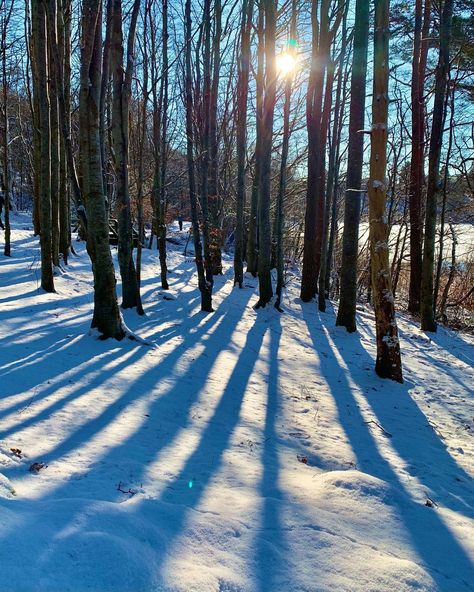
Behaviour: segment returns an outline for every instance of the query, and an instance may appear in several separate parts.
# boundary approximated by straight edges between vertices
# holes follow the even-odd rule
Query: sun
[[[286,76],[293,72],[296,68],[297,62],[297,58],[289,53],[283,52],[276,57],[276,61],[278,73],[282,76]]]

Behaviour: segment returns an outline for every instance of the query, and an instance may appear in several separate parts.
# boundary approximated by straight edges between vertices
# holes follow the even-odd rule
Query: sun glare
[[[277,63],[277,67],[278,73],[282,76],[286,76],[291,73],[295,70],[297,64],[297,60],[295,56],[288,53],[281,53],[276,57]]]

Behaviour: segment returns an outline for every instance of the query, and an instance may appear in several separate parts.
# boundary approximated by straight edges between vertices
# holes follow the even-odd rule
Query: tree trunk
[[[389,261],[388,228],[385,217],[387,148],[389,56],[389,0],[376,0],[375,5],[374,61],[370,171],[368,192],[369,204],[371,267],[372,286],[376,325],[377,356],[375,370],[380,377],[403,382],[399,343],[391,282]]]
[[[424,85],[428,42],[422,38],[427,38],[429,34],[430,0],[425,0],[424,17],[423,16],[423,0],[415,0],[415,22],[411,95],[412,117],[412,152],[410,170],[409,208],[410,218],[410,277],[408,310],[413,314],[420,314],[420,301],[422,261],[423,227],[422,213],[423,205],[424,151],[424,123],[425,119],[424,106]]]
[[[276,9],[275,0],[263,0],[265,19],[265,88],[263,106],[260,183],[259,190],[259,257],[258,264],[259,286],[259,299],[255,308],[263,307],[270,302],[273,294],[271,275],[271,231],[270,212],[271,190],[271,166],[273,131],[273,123],[276,94],[276,75],[275,52],[276,22]]]
[[[102,4],[101,0],[83,0],[82,25],[79,112],[79,143],[82,186],[88,221],[87,244],[89,254],[91,258],[94,280],[94,310],[92,327],[97,329],[103,338],[112,337],[120,340],[125,334],[116,295],[116,282],[113,263],[109,245],[108,221],[103,184],[100,139],[100,105],[102,37],[101,30]]]
[[[236,132],[237,167],[237,182],[235,243],[234,258],[234,285],[238,284],[239,288],[243,288],[244,224],[244,215],[246,186],[245,163],[247,144],[246,128],[250,62],[250,38],[252,23],[253,6],[254,0],[243,0],[240,36],[240,54],[238,64]]]
[[[207,281],[204,266],[199,224],[194,165],[193,118],[193,95],[192,80],[191,57],[192,34],[191,17],[191,0],[186,0],[185,7],[185,66],[186,70],[185,77],[186,121],[188,178],[194,246],[199,288],[201,293],[201,310],[205,312],[213,312],[212,305],[212,284]]]
[[[254,159],[254,176],[252,186],[247,246],[247,271],[256,277],[258,268],[258,209],[259,191],[261,172],[261,158],[262,126],[264,83],[264,53],[265,49],[264,30],[264,12],[263,3],[260,2],[257,31],[258,36],[257,57],[256,98],[256,139]]]
[[[123,309],[136,308],[138,314],[143,314],[139,288],[133,256],[133,240],[128,168],[129,154],[129,108],[134,61],[134,49],[136,25],[141,0],[135,0],[133,7],[127,47],[127,64],[125,70],[123,61],[122,0],[113,0],[112,30],[110,39],[111,45],[111,51],[110,56],[113,81],[112,112],[112,135],[114,154],[114,164],[116,179],[116,196],[118,204],[118,255],[122,284],[122,305]]]
[[[284,201],[286,192],[287,178],[287,165],[289,148],[290,130],[290,117],[291,99],[293,80],[293,71],[289,71],[285,83],[285,97],[283,117],[283,138],[280,170],[279,189],[277,198],[276,215],[276,257],[277,279],[275,308],[281,312],[281,305],[282,293],[284,285],[284,261],[283,244],[284,222]],[[296,59],[297,42],[296,39],[296,23],[297,13],[296,0],[292,0],[292,9],[290,29],[290,36],[287,45],[287,51],[289,55]]]
[[[164,290],[169,289],[167,277],[168,270],[166,260],[166,222],[165,218],[166,210],[166,181],[168,138],[167,140],[168,108],[168,81],[169,77],[168,72],[168,0],[162,0],[162,19],[163,23],[162,36],[163,51],[162,72],[162,88],[161,115],[161,138],[157,137],[157,141],[161,142],[159,170],[155,172],[160,175],[159,204],[158,212],[157,237],[160,263],[161,277],[161,285]]]
[[[37,94],[38,115],[37,120],[39,132],[39,153],[40,157],[38,177],[39,200],[41,260],[41,287],[48,292],[54,292],[53,266],[52,255],[52,216],[51,193],[51,148],[50,125],[50,106],[48,90],[48,66],[47,54],[48,42],[45,5],[41,2],[32,2],[32,28],[34,69],[36,76],[35,90]]]
[[[342,255],[340,289],[340,298],[336,325],[345,327],[348,332],[354,332],[356,328],[357,271],[359,228],[361,203],[363,154],[364,150],[364,135],[362,131],[364,127],[366,91],[367,59],[369,31],[369,3],[365,0],[357,0],[355,21],[352,66],[350,111],[347,168]]]
[[[435,76],[435,94],[429,152],[429,164],[426,205],[424,248],[422,266],[421,301],[421,329],[427,331],[436,331],[435,311],[433,284],[433,277],[436,233],[437,205],[440,159],[445,119],[445,105],[449,67],[449,54],[453,6],[453,0],[445,0],[443,5],[440,23],[440,42],[439,59]]]
[[[223,236],[221,220],[221,200],[219,195],[218,172],[218,143],[217,120],[217,106],[219,87],[219,78],[221,51],[220,46],[220,42],[222,34],[222,11],[221,0],[214,0],[214,16],[213,20],[215,28],[213,42],[213,71],[210,98],[209,121],[209,148],[210,152],[209,167],[209,202],[210,224],[209,232],[210,236],[210,251],[211,261],[210,263],[213,275],[218,275],[222,274],[222,252]]]

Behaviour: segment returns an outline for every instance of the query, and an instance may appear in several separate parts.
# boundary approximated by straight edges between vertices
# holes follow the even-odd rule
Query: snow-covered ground
[[[374,373],[374,328],[370,309],[359,309],[360,333],[349,335],[334,326],[334,310],[319,314],[314,304],[301,304],[296,283],[290,284],[284,300],[285,315],[271,308],[255,312],[256,280],[247,276],[244,290],[233,289],[231,262],[226,259],[224,276],[215,279],[215,314],[199,313],[199,298],[193,260],[182,256],[182,247],[169,247],[171,300],[164,299],[158,283],[159,267],[157,251],[145,251],[143,290],[146,318],[126,312],[127,326],[154,344],[148,347],[131,341],[98,341],[88,333],[93,299],[89,261],[81,243],[65,274],[57,278],[57,295],[39,291],[39,250],[27,216],[14,217],[12,258],[0,257],[0,590],[7,592],[264,592],[341,592],[468,591],[474,589],[474,464],[474,346],[470,338],[441,330],[428,338],[408,319],[400,318],[405,385],[379,380]],[[28,470],[34,462],[48,465],[36,472]]]

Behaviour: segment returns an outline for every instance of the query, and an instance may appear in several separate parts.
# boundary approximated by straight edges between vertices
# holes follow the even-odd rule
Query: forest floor
[[[14,216],[12,258],[0,257],[0,563],[2,592],[300,592],[402,592],[409,591],[468,592],[474,584],[474,406],[474,346],[472,338],[444,330],[426,337],[408,317],[399,317],[405,379],[403,386],[382,380],[374,374],[374,327],[370,308],[360,307],[356,335],[335,327],[334,307],[321,315],[314,305],[299,302],[297,280],[289,282],[282,315],[272,307],[256,312],[257,282],[246,276],[244,289],[233,288],[231,260],[225,260],[225,274],[215,279],[214,314],[201,314],[193,258],[183,256],[183,246],[169,245],[170,297],[160,289],[158,252],[145,250],[142,288],[146,317],[128,311],[124,316],[129,327],[153,345],[99,340],[89,333],[93,297],[90,264],[82,243],[74,243],[79,254],[57,280],[57,294],[43,294],[39,286],[39,248],[27,216]],[[33,463],[45,463],[37,472],[29,470]]]

